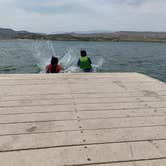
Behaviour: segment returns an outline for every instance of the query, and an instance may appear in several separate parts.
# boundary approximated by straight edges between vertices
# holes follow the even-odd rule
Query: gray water
[[[74,42],[58,41],[18,40],[0,40],[0,73],[45,73],[45,65],[48,64],[52,55],[59,57],[61,66],[62,64],[65,68],[65,72],[81,72],[76,66],[79,56],[79,52],[81,48],[87,50],[88,54],[91,58],[93,63],[93,67],[95,72],[138,72],[143,73],[166,82],[166,43],[155,43],[133,42],[80,42],[76,41]]]

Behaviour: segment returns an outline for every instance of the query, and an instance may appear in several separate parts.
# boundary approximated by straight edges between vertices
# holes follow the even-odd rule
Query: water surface
[[[52,55],[59,57],[61,63],[65,68],[65,72],[81,72],[76,66],[79,55],[79,51],[82,49],[86,49],[93,62],[94,70],[96,72],[138,72],[146,74],[153,77],[157,78],[166,82],[166,43],[155,43],[133,42],[82,42],[74,41],[76,42],[57,41],[19,40],[0,40],[0,73],[37,73],[44,72],[46,63],[48,64]]]

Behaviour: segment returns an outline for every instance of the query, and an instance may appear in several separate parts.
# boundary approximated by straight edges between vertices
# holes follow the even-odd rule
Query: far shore
[[[0,28],[0,40],[9,39],[23,39],[42,40],[62,41],[95,41],[104,42],[108,41],[115,42],[155,42],[166,43],[166,32],[153,32],[125,31],[110,32],[86,33],[87,32],[81,33],[76,32],[57,34],[50,34],[36,33],[25,31],[17,31],[10,29]]]
[[[152,43],[166,43],[166,40],[152,39],[146,39],[148,40],[140,39],[116,39],[118,40],[112,39],[92,39],[94,38],[90,39],[81,38],[75,39],[69,39],[61,38],[63,39],[57,38],[59,39],[42,38],[0,38],[0,41],[11,40],[38,40],[53,41],[63,41],[72,42],[76,41],[85,42],[145,42],[149,43],[147,42]]]

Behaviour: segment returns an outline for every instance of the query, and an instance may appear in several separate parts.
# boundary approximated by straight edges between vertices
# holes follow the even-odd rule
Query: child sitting
[[[78,66],[85,72],[92,72],[92,64],[91,66],[92,63],[90,58],[86,56],[88,55],[87,54],[85,50],[81,50],[80,53],[81,55],[79,60],[78,61],[77,66]]]
[[[46,68],[46,73],[59,73],[61,69],[64,69],[59,65],[58,64],[58,58],[53,56],[52,55],[51,64],[47,65]]]

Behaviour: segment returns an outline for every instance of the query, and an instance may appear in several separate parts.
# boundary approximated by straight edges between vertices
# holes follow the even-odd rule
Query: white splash
[[[77,68],[77,63],[79,59],[80,55],[80,50],[73,48],[68,48],[64,54],[63,56],[58,56],[53,46],[53,43],[50,41],[45,41],[47,42],[41,41],[36,41],[36,44],[34,44],[34,51],[33,55],[37,61],[39,68],[40,66],[41,72],[39,73],[45,73],[45,69],[46,65],[50,63],[52,55],[53,56],[55,56],[59,58],[59,63],[64,69],[65,70],[61,72],[82,72],[82,71],[78,66]],[[93,55],[92,68],[93,66],[93,72],[95,72],[99,71],[102,66],[104,62],[104,59],[101,57],[96,57],[96,59]]]
[[[62,65],[64,68],[64,72],[80,72],[80,70],[77,66],[77,62],[79,58],[79,52],[76,50],[69,48],[64,55],[60,60],[59,62],[61,66]]]

